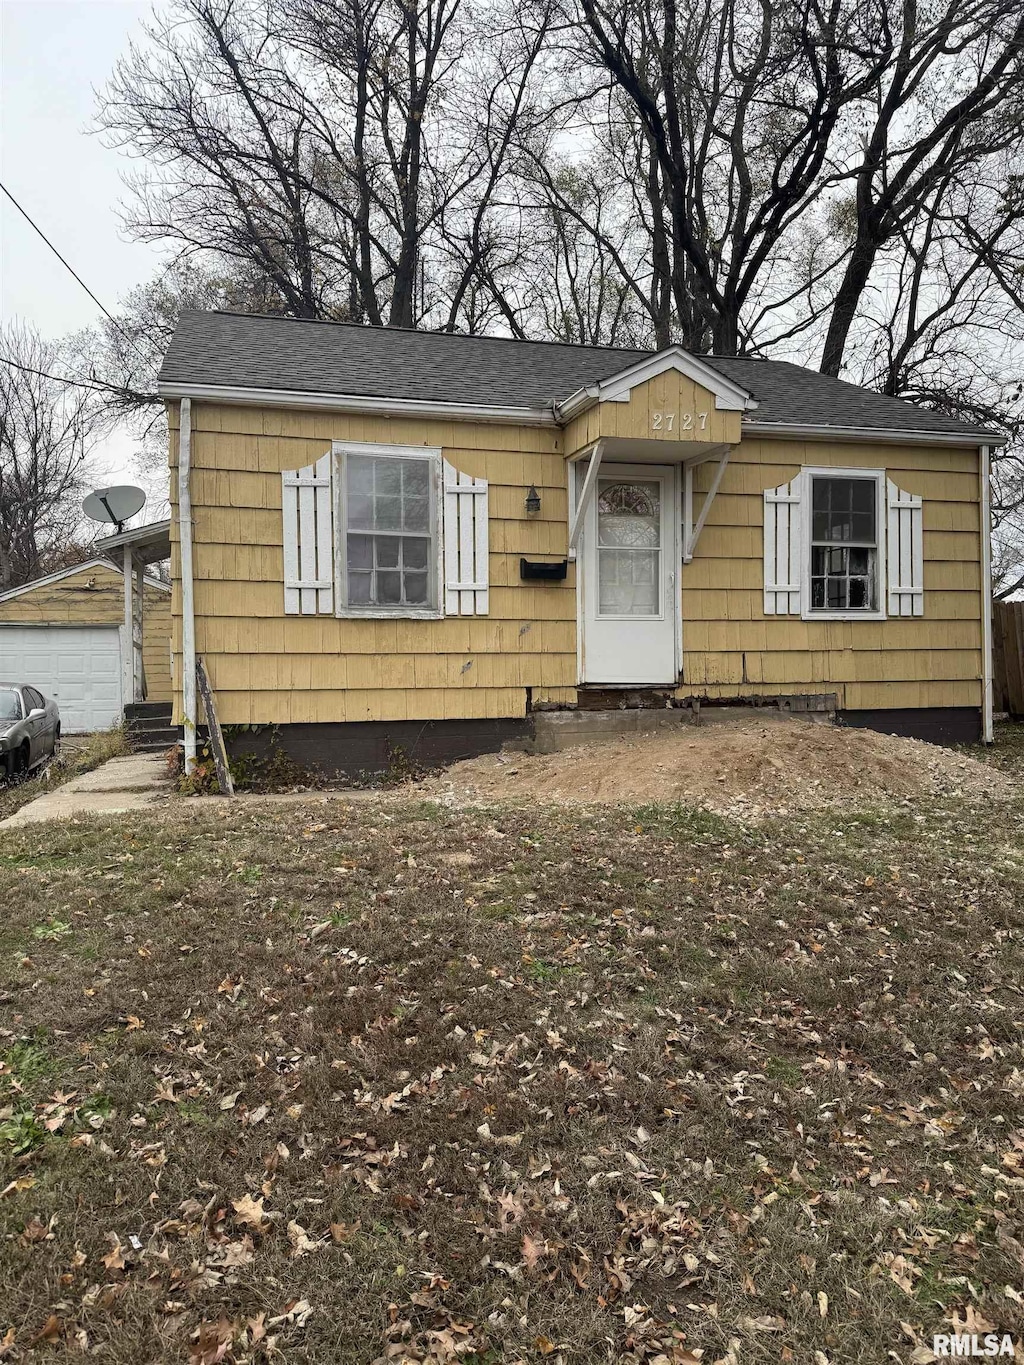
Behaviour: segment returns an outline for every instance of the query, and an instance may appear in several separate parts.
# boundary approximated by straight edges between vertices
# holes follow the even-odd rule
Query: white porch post
[[[193,534],[190,486],[191,451],[191,400],[186,397],[181,400],[179,410],[178,489],[178,514],[182,604],[182,686],[185,771],[191,775],[196,763],[196,726],[197,722],[196,663],[193,564]]]
[[[993,654],[992,621],[993,612],[991,566],[991,453],[990,446],[981,446],[979,450],[982,591],[981,596],[982,671],[982,738],[984,743],[991,744],[994,738],[993,695]]]
[[[144,566],[141,558],[137,558],[135,564],[135,582],[133,624],[133,672],[134,702],[143,702],[146,698],[146,689],[143,652],[144,612]]]
[[[135,689],[134,566],[131,545],[124,545],[123,552],[124,608],[124,622],[121,632],[122,705],[127,706],[135,701]]]

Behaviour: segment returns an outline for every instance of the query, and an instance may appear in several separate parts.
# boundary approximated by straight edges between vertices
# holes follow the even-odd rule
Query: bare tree
[[[301,317],[330,317],[397,326],[464,324],[464,305],[489,270],[500,233],[488,210],[506,173],[513,128],[526,111],[530,74],[543,45],[547,22],[543,8],[527,20],[515,10],[471,13],[465,0],[175,0],[149,28],[146,48],[135,47],[114,73],[100,117],[111,141],[146,158],[153,170],[135,178],[130,227],[140,237],[172,242],[183,256],[200,254],[213,272],[263,281],[265,308]]]
[[[837,376],[842,369],[846,347],[881,251],[925,216],[928,198],[946,183],[969,183],[984,170],[985,162],[1012,147],[1020,149],[1024,135],[1024,13],[1017,0],[948,0],[936,7],[920,7],[916,0],[868,0],[855,14],[856,28],[850,39],[861,67],[856,113],[863,124],[858,151],[847,145],[848,167],[839,167],[838,176],[854,185],[854,210],[849,250],[830,312],[821,365],[823,372]]]
[[[587,38],[590,59],[605,68],[649,148],[646,176],[657,290],[671,300],[675,335],[693,350],[734,354],[744,343],[742,317],[785,233],[818,198],[836,125],[856,91],[847,76],[843,0],[734,1],[724,6],[709,0],[643,0],[579,0],[581,33]]]
[[[74,362],[73,347],[47,342],[29,329],[13,323],[0,330],[0,590],[18,586],[76,556],[76,534],[82,518],[80,500],[86,488],[90,456],[105,423],[97,390],[61,382]]]

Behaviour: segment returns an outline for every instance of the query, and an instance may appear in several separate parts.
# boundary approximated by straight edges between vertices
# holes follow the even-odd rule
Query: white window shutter
[[[801,582],[803,577],[801,496],[804,482],[802,475],[798,475],[789,483],[764,491],[764,615],[799,614],[801,610]]]
[[[282,473],[283,540],[284,564],[284,598],[286,614],[333,613],[334,575],[334,548],[332,524],[331,470],[332,456],[328,452],[314,465]]]
[[[923,562],[923,511],[922,498],[902,490],[891,480],[887,480],[887,501],[888,515],[887,538],[888,580],[888,612],[890,616],[922,616],[924,612]]]
[[[487,615],[489,610],[488,591],[488,485],[486,480],[461,473],[445,460],[443,466],[443,547],[445,611],[448,615]]]

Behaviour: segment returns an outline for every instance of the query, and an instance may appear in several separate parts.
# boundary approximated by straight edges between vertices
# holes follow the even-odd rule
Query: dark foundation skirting
[[[498,718],[490,719],[286,724],[230,734],[225,740],[231,756],[253,755],[261,759],[277,748],[304,767],[353,776],[399,769],[437,767],[480,754],[498,752],[506,741],[531,737],[533,725],[532,718]]]
[[[856,710],[838,710],[836,718],[838,724],[919,739],[944,745],[981,743],[982,738],[982,718],[979,708],[960,707],[938,708],[919,708]]]

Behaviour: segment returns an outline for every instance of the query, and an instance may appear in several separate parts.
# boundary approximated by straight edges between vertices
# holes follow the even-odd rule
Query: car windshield
[[[0,726],[6,725],[21,718],[21,712],[18,694],[15,690],[0,688]]]

